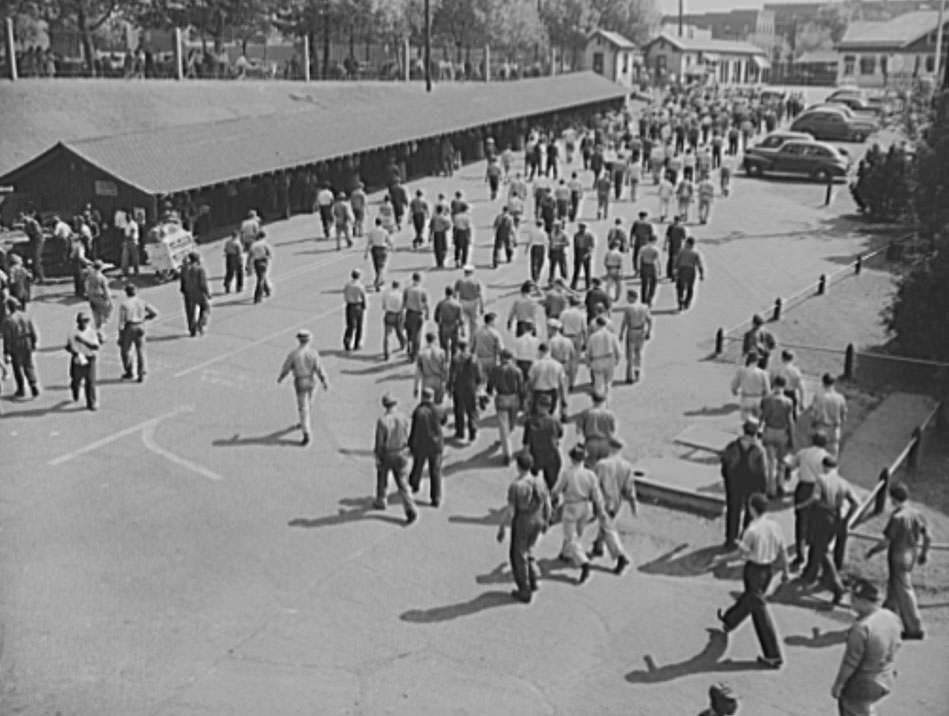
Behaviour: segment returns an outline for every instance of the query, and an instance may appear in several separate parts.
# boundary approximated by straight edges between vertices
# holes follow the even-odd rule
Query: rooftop
[[[903,14],[887,21],[857,21],[850,24],[841,40],[838,44],[838,48],[853,47],[904,47],[936,29],[938,25],[938,11],[917,11]]]
[[[743,54],[766,55],[764,50],[748,42],[697,38],[677,37],[664,33],[648,42],[647,46],[663,40],[684,51],[691,51],[730,54]]]
[[[589,35],[591,40],[594,36],[600,36],[608,42],[621,49],[635,49],[637,45],[621,34],[616,32],[598,29]]]

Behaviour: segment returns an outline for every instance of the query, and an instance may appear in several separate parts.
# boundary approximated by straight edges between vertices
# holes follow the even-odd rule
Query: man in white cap
[[[479,316],[484,312],[485,292],[482,282],[474,277],[474,265],[466,264],[463,270],[463,276],[456,281],[454,288],[455,293],[461,305],[466,325],[466,336],[470,339],[474,334],[479,322]]]
[[[413,523],[417,518],[417,508],[406,481],[407,455],[410,430],[409,418],[396,409],[397,400],[387,392],[381,400],[386,412],[378,418],[375,431],[374,451],[376,459],[376,492],[373,506],[377,509],[387,509],[387,492],[388,474],[392,473],[403,504],[407,524]]]
[[[311,441],[311,427],[310,408],[317,378],[326,391],[329,387],[319,354],[310,344],[312,334],[308,329],[301,329],[297,334],[298,346],[287,355],[277,379],[279,385],[289,374],[293,374],[300,428],[302,432],[301,444],[306,445]]]

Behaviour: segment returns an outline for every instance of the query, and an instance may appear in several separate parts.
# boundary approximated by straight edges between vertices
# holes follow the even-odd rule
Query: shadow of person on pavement
[[[475,576],[476,583],[483,585],[513,583],[513,578],[508,566],[508,562],[503,562],[488,573]]]
[[[577,579],[570,577],[565,574],[561,573],[561,570],[569,569],[579,575],[579,570],[573,568],[569,562],[556,558],[544,558],[536,560],[536,564],[541,573],[543,581],[560,582],[573,585],[577,584]]]
[[[726,649],[728,642],[726,634],[718,629],[709,628],[707,631],[709,636],[708,641],[702,651],[688,660],[663,666],[657,666],[650,655],[643,656],[647,669],[632,671],[626,674],[625,678],[628,683],[660,683],[690,675],[701,673],[730,672],[765,669],[754,660],[720,660]]]
[[[453,515],[449,516],[448,521],[450,523],[465,524],[496,527],[499,523],[501,518],[507,508],[489,508],[487,514],[480,517],[476,517],[460,515]]]
[[[0,416],[10,419],[13,418],[26,418],[43,417],[51,413],[58,412],[64,412],[67,407],[71,405],[73,401],[67,399],[63,399],[50,406],[19,411],[6,411],[0,412]],[[4,396],[3,401],[10,403],[17,404],[24,402],[18,399],[8,398]],[[77,403],[77,408],[86,409],[83,403]]]
[[[258,436],[241,437],[238,433],[229,438],[216,439],[211,442],[214,447],[240,447],[247,446],[296,447],[300,446],[299,440],[295,440],[286,439],[287,435],[299,429],[299,425],[294,425],[289,427],[277,430],[266,435]]]
[[[822,648],[842,644],[847,641],[847,629],[833,631],[821,632],[820,627],[813,627],[811,636],[799,635],[792,635],[785,638],[785,645],[797,647]]]
[[[492,444],[467,458],[463,460],[454,462],[443,466],[442,472],[444,478],[466,470],[484,467],[496,466],[497,460],[494,454],[498,448],[497,444]],[[451,442],[450,438],[447,442]]]
[[[358,520],[370,519],[398,525],[405,525],[405,519],[393,515],[389,515],[373,507],[373,497],[363,498],[343,498],[339,503],[343,505],[355,505],[350,509],[339,509],[337,514],[314,518],[294,518],[288,522],[288,527],[317,528],[334,526]]]
[[[640,566],[638,570],[643,573],[673,576],[691,577],[713,572],[717,564],[716,558],[724,553],[722,547],[718,545],[708,546],[686,552],[690,545],[686,542],[677,546],[653,560]]]
[[[683,416],[692,417],[719,417],[726,416],[739,411],[741,407],[736,403],[728,403],[721,406],[715,407],[704,406],[699,409],[688,410],[683,412]]]
[[[488,591],[479,595],[470,601],[426,609],[415,609],[404,612],[399,616],[402,621],[421,624],[442,622],[472,615],[484,610],[504,606],[513,606],[518,604],[507,591]]]

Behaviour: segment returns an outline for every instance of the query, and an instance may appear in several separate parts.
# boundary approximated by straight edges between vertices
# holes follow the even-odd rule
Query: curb
[[[635,478],[638,499],[695,514],[708,518],[718,518],[724,513],[725,503],[723,498],[649,479],[638,474]]]

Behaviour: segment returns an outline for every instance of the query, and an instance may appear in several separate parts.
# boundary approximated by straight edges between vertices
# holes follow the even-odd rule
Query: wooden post
[[[411,46],[409,37],[404,37],[404,57],[405,61],[404,72],[404,80],[408,83],[411,79]]]
[[[921,456],[922,450],[923,432],[918,425],[912,432],[913,443],[907,456],[907,463],[908,469],[914,472],[917,470]]]
[[[847,345],[845,351],[844,362],[843,377],[848,380],[852,380],[854,373],[855,349],[854,345],[851,343]]]
[[[181,29],[175,26],[173,33],[175,60],[175,78],[180,81],[184,79],[184,63],[182,37]]]
[[[858,255],[855,264],[855,275],[860,275],[862,268],[862,255]]]
[[[304,82],[310,82],[311,78],[311,51],[309,37],[306,33],[303,36],[303,76]]]
[[[491,73],[490,59],[490,46],[487,42],[484,47],[483,57],[484,71],[483,81],[489,82]]]
[[[773,313],[772,321],[780,321],[781,315],[783,304],[782,299],[779,297],[775,299]]]
[[[825,274],[821,274],[819,278],[817,289],[817,295],[824,295],[826,292],[826,286],[827,280]]]
[[[720,328],[716,331],[715,338],[715,344],[714,355],[718,356],[722,354],[724,345],[724,329]]]
[[[879,476],[879,480],[882,484],[882,486],[876,494],[874,506],[874,515],[878,515],[882,513],[886,506],[887,497],[887,493],[889,485],[890,475],[888,468],[884,468]]]
[[[17,61],[15,47],[15,42],[14,23],[12,17],[7,17],[4,22],[5,28],[5,42],[8,65],[9,79],[15,82],[18,78],[18,74]]]

